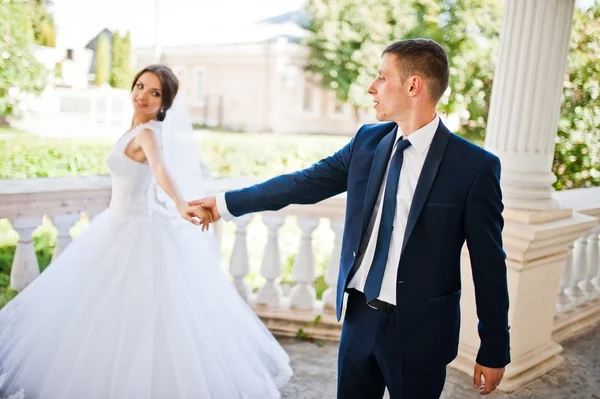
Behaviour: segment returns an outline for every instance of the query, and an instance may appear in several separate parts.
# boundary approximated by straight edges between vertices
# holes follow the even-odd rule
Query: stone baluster
[[[56,215],[52,217],[52,221],[53,225],[57,228],[58,232],[56,244],[54,250],[52,260],[56,259],[59,254],[68,246],[71,241],[70,232],[71,227],[81,218],[79,214],[65,214],[61,215]]]
[[[568,248],[568,253],[564,263],[563,269],[560,280],[559,291],[557,299],[556,308],[556,313],[563,313],[569,310],[573,307],[574,303],[571,299],[567,293],[567,289],[573,281],[573,246],[571,243]]]
[[[587,257],[589,274],[591,277],[591,282],[595,289],[595,293],[593,294],[593,298],[600,297],[600,222],[592,231],[588,238],[587,253]]]
[[[335,312],[336,305],[337,285],[340,264],[340,260],[342,245],[342,240],[344,225],[344,221],[340,220],[331,220],[331,227],[335,235],[334,240],[334,246],[325,273],[325,281],[329,286],[323,294],[322,300],[326,311],[330,311]]]
[[[230,272],[234,278],[234,284],[239,294],[247,301],[248,299],[250,291],[248,286],[244,279],[249,272],[249,261],[247,243],[247,227],[252,218],[251,214],[236,218],[234,221],[237,227],[234,246],[230,264]]]
[[[216,239],[219,245],[219,248],[221,248],[223,234],[224,224],[225,222],[221,219],[211,225],[213,229]]]
[[[21,291],[36,278],[39,276],[40,272],[38,261],[34,247],[32,235],[34,230],[42,223],[42,217],[19,218],[11,220],[13,228],[19,234],[19,238],[13,260],[11,271],[11,287],[17,291]]]
[[[296,284],[292,289],[290,295],[290,304],[292,308],[302,310],[309,310],[314,308],[316,300],[316,292],[313,286],[315,278],[315,262],[311,235],[318,225],[319,221],[315,219],[303,219],[299,218],[298,223],[302,233],[299,249],[294,261],[292,273]]]
[[[576,242],[569,244],[569,253],[571,256],[570,264],[571,262],[571,271],[570,280],[565,290],[565,292],[569,298],[571,302],[572,307],[576,307],[584,302],[584,294],[581,290],[578,284],[579,280],[579,270],[577,270],[577,264],[582,264],[580,263],[576,252],[575,243]]]
[[[282,291],[280,285],[274,281],[282,275],[282,267],[280,255],[280,250],[278,240],[278,232],[285,220],[285,216],[271,215],[264,215],[263,221],[268,230],[268,237],[261,268],[261,272],[266,280],[265,284],[259,289],[257,297],[257,305],[266,305],[273,308],[279,307],[281,303]]]
[[[574,242],[574,275],[576,283],[582,294],[578,304],[584,303],[590,299],[595,289],[591,283],[588,274],[588,263],[587,254],[588,234],[582,236]]]

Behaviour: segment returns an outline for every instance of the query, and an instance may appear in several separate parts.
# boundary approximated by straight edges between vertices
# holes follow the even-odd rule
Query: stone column
[[[507,268],[510,302],[509,319],[511,339],[511,363],[507,368],[499,390],[513,391],[544,374],[562,363],[561,346],[552,340],[552,336],[560,279],[567,257],[569,244],[586,234],[596,223],[594,217],[573,213],[572,209],[558,209],[558,202],[553,199],[552,183],[556,180],[552,170],[552,165],[575,0],[505,0],[505,9],[486,136],[486,149],[499,156],[502,162],[501,182],[505,208],[504,248],[507,255]],[[477,318],[469,258],[465,247],[463,259],[462,327],[459,354],[452,366],[471,375],[480,341],[477,332]]]
[[[510,208],[531,209],[535,210],[556,208],[556,204],[552,199],[552,185],[556,179],[552,171],[552,165],[571,30],[575,0],[506,0],[497,66],[495,71],[485,143],[485,148],[499,156],[502,162],[502,186],[505,205]]]

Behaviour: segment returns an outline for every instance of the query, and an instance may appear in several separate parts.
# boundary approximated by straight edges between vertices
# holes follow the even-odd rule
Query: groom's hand
[[[473,383],[474,388],[479,388],[480,395],[485,395],[489,394],[495,390],[500,383],[504,374],[505,368],[489,368],[476,363],[474,370]],[[483,385],[481,379],[482,375],[484,380]]]
[[[192,201],[188,203],[191,206],[201,206],[207,210],[211,215],[213,223],[220,219],[221,217],[218,211],[216,203],[216,197],[207,197],[197,200]]]

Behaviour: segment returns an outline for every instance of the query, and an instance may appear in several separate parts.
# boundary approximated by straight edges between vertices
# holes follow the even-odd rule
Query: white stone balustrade
[[[259,287],[256,294],[252,293],[246,280],[250,267],[247,241],[248,227],[255,215],[247,215],[236,219],[232,222],[236,228],[232,254],[229,264],[229,270],[239,294],[253,305],[262,305],[270,310],[277,309],[287,311],[291,309],[321,313],[324,309],[333,310],[335,306],[335,287],[338,272],[345,210],[345,196],[339,196],[314,205],[293,205],[276,212],[266,212],[261,215],[262,222],[267,228],[268,235],[260,271],[266,282]],[[32,233],[42,222],[42,216],[48,216],[58,231],[53,257],[57,257],[71,241],[69,231],[80,219],[82,212],[90,216],[91,220],[107,208],[110,198],[110,179],[107,175],[94,177],[15,180],[4,180],[0,192],[0,218],[9,218],[20,237],[12,268],[12,285],[18,292],[39,275],[39,268],[33,246]],[[323,301],[317,299],[313,285],[317,276],[314,251],[312,244],[312,235],[322,219],[329,219],[334,235],[334,248],[326,270],[324,278],[329,287],[325,293]],[[289,297],[284,297],[279,281],[282,277],[283,271],[278,239],[280,229],[288,216],[295,216],[298,220],[297,224],[302,232],[292,271],[292,287]],[[254,183],[244,179],[211,179],[208,192],[214,193]],[[215,233],[219,239],[224,233],[225,222],[221,221],[214,226]]]
[[[567,257],[563,272],[557,306],[557,312],[562,313],[591,302],[600,296],[600,221],[591,231],[580,237],[571,244],[572,251]],[[554,197],[563,208],[570,208],[579,213],[595,217],[600,217],[600,188],[585,188],[564,191],[555,193]]]
[[[581,331],[600,323],[600,220],[597,220],[596,225],[590,231],[573,241],[565,261],[557,301],[553,336],[557,343],[576,335]],[[571,208],[578,213],[598,218],[600,217],[600,187],[569,190],[555,193],[553,197],[559,203],[562,208]]]

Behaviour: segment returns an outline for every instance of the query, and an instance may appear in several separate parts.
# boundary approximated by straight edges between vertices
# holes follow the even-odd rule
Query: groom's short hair
[[[432,99],[436,102],[440,99],[448,87],[449,79],[449,67],[447,54],[443,47],[435,41],[428,39],[417,38],[398,41],[388,46],[382,53],[382,57],[387,54],[396,54],[402,82],[410,76],[419,75],[428,82],[429,93]]]

